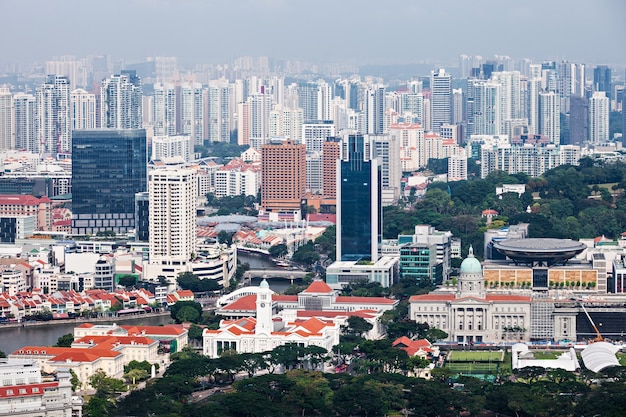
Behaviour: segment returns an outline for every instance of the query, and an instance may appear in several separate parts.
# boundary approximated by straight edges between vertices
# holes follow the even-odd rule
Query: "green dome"
[[[473,253],[473,249],[471,246],[469,250],[468,256],[462,263],[460,269],[460,274],[478,274],[482,273],[482,269],[480,261],[474,257]]]
[[[260,284],[259,287],[262,288],[269,288],[269,285],[266,279],[263,279]]]

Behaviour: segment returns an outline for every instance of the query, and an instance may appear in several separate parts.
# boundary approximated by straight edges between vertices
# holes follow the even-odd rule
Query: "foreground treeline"
[[[559,370],[548,371],[538,368],[525,368],[511,375],[499,375],[497,384],[469,377],[450,378],[450,372],[444,368],[435,368],[432,380],[411,377],[405,368],[393,365],[404,360],[403,354],[382,353],[372,350],[366,355],[356,355],[352,361],[364,361],[371,366],[351,366],[343,373],[325,373],[318,371],[326,357],[322,349],[299,348],[287,346],[265,354],[226,354],[214,360],[189,352],[180,353],[162,378],[151,380],[144,389],[137,389],[122,399],[114,400],[116,388],[97,394],[86,404],[84,415],[88,417],[106,416],[169,417],[205,416],[220,417],[313,416],[500,416],[616,416],[623,416],[626,409],[626,368],[610,368],[602,375],[584,371],[576,374]]]

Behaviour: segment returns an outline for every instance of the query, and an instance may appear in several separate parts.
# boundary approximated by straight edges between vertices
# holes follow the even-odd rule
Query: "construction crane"
[[[580,305],[592,326],[596,334],[596,336],[593,340],[593,342],[599,342],[604,340],[598,328],[592,319],[590,315],[584,305],[582,301],[582,300],[577,299],[573,299]]]

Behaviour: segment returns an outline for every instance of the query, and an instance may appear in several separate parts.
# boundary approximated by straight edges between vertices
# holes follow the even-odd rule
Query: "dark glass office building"
[[[337,193],[337,259],[343,261],[357,261],[361,260],[374,261],[378,260],[378,250],[382,237],[382,218],[380,180],[381,173],[376,160],[372,160],[366,153],[365,139],[363,135],[356,134],[347,136],[347,142],[343,144],[344,150],[342,159],[338,162],[339,166],[339,181]]]
[[[147,191],[147,142],[145,129],[99,129],[97,130],[75,130],[72,134],[72,206],[73,210],[72,233],[76,235],[96,234],[100,232],[111,231],[118,233],[124,233],[135,227],[135,194]]]

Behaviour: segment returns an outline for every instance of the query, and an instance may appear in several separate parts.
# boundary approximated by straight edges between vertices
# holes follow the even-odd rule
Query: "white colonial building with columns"
[[[488,293],[485,288],[485,283],[481,263],[474,256],[471,247],[468,256],[462,263],[456,289],[442,288],[428,294],[410,296],[410,318],[416,322],[427,323],[430,327],[437,328],[448,333],[450,342],[474,344],[483,343],[517,342],[530,340],[531,297],[519,295],[496,293]]]

